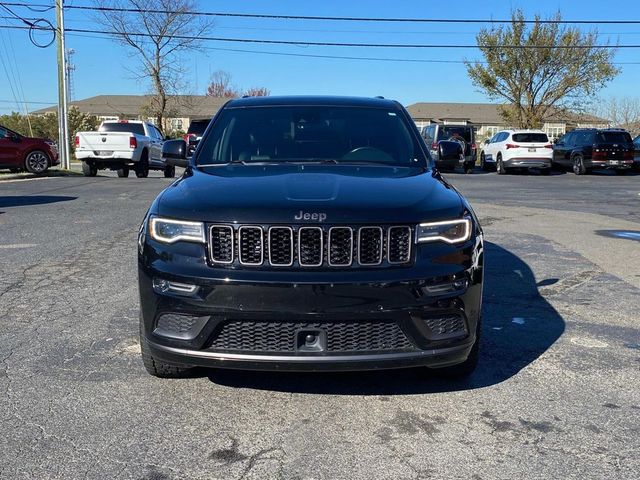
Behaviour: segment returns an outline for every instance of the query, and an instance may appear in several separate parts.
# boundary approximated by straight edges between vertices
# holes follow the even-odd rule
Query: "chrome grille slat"
[[[266,265],[270,267],[339,268],[394,266],[411,263],[413,255],[413,227],[404,225],[378,226],[364,226],[357,228],[345,225],[324,226],[296,225],[246,225],[217,224],[209,226],[208,250],[209,260],[213,266],[230,267],[239,265],[256,267]]]
[[[329,229],[328,236],[327,261],[330,266],[350,266],[353,262],[353,229],[350,227],[346,227],[334,226]]]
[[[411,228],[407,226],[392,226],[387,229],[387,259],[390,264],[400,264],[408,262],[411,256],[411,242],[412,244]]]
[[[298,230],[298,263],[304,267],[318,267],[322,265],[324,260],[324,244],[323,240],[324,234],[322,227],[300,227]]]
[[[262,265],[264,260],[263,235],[262,227],[258,226],[241,226],[238,230],[238,250],[239,262],[243,265]]]
[[[358,230],[358,261],[360,265],[368,266],[372,266],[381,264],[383,259],[384,240],[382,227],[368,226],[366,227],[360,227]]]
[[[292,227],[280,226],[271,226],[268,231],[268,253],[269,263],[274,266],[292,266],[294,262],[294,235]]]
[[[234,252],[235,244],[234,240],[235,234],[233,227],[226,225],[214,225],[210,227],[210,232],[209,251],[212,262],[218,264],[232,264],[234,260]]]

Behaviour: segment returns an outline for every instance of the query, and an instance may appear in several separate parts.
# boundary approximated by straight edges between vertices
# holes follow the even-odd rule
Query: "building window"
[[[488,138],[490,138],[494,136],[500,129],[498,126],[485,126],[484,131],[484,135]]]
[[[565,126],[557,125],[548,125],[547,127],[546,125],[544,130],[548,137],[549,137],[550,141],[553,141],[566,133],[566,129]]]
[[[176,130],[183,130],[183,120],[180,118],[172,118],[170,122],[171,124],[171,129],[175,131]]]

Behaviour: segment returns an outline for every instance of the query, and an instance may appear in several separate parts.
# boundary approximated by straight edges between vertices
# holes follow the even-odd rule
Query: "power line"
[[[194,40],[239,43],[268,44],[279,45],[310,46],[345,47],[392,48],[431,49],[474,49],[478,48],[491,49],[512,49],[516,50],[533,49],[556,49],[560,50],[575,49],[633,49],[640,48],[640,44],[605,45],[601,44],[587,45],[498,45],[448,44],[398,44],[374,43],[328,42],[285,40],[255,39],[180,35],[167,35],[165,38],[181,40]],[[150,33],[138,32],[124,32],[89,29],[69,28],[64,31],[78,33],[95,33],[114,36],[120,36],[127,35],[133,37],[151,37]],[[56,30],[52,28],[35,26],[36,30]],[[4,25],[3,28],[24,28],[26,27]]]
[[[52,105],[56,103],[57,101],[46,102],[36,101],[23,101],[22,103],[30,104],[35,105]],[[13,100],[4,100],[0,99],[0,103],[7,103],[11,104],[16,102]]]
[[[512,23],[513,19],[446,19],[424,18],[406,18],[354,17],[314,16],[259,14],[220,12],[184,12],[160,9],[156,10],[144,10],[132,8],[82,6],[68,6],[67,9],[113,12],[172,14],[198,15],[203,16],[251,18],[293,20],[347,21],[373,22],[414,23]],[[523,23],[572,24],[640,24],[640,20],[551,20],[524,20]]]
[[[368,22],[413,23],[513,23],[513,19],[455,19],[421,18],[377,17],[353,17],[319,16],[287,15],[250,13],[218,12],[180,11],[161,9],[146,10],[130,8],[67,5],[66,9],[112,12],[117,12],[163,14],[179,14],[197,16],[227,17],[292,20],[333,21]],[[566,20],[541,19],[537,20],[523,20],[522,23],[532,24],[536,23],[545,24],[591,24],[597,25],[606,24],[640,24],[640,20]],[[21,2],[3,2],[7,5],[30,8],[35,11],[34,6],[49,9],[55,8],[47,4],[28,4]]]

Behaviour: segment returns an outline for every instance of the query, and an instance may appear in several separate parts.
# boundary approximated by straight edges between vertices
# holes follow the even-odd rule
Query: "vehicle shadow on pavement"
[[[79,197],[65,196],[39,195],[25,195],[23,196],[0,196],[0,208],[27,206],[39,205],[76,200]]]
[[[465,379],[454,380],[440,377],[434,372],[426,372],[422,369],[387,370],[364,372],[320,373],[249,372],[226,370],[211,370],[202,372],[214,383],[232,387],[314,394],[353,395],[409,395],[474,389],[498,384],[514,376],[544,353],[564,332],[565,322],[558,312],[540,295],[533,273],[526,263],[511,252],[491,242],[485,242],[485,284],[480,356],[480,362],[474,374]],[[552,283],[552,278],[539,284]]]

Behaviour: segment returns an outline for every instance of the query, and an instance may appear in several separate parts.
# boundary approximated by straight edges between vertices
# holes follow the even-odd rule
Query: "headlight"
[[[181,240],[201,243],[205,243],[204,223],[200,222],[185,221],[169,219],[157,217],[152,217],[150,221],[150,236],[155,240],[164,243],[171,244]]]
[[[456,220],[428,223],[422,223],[417,226],[417,242],[429,242],[442,241],[451,244],[463,243],[471,238],[471,218],[466,218]]]

